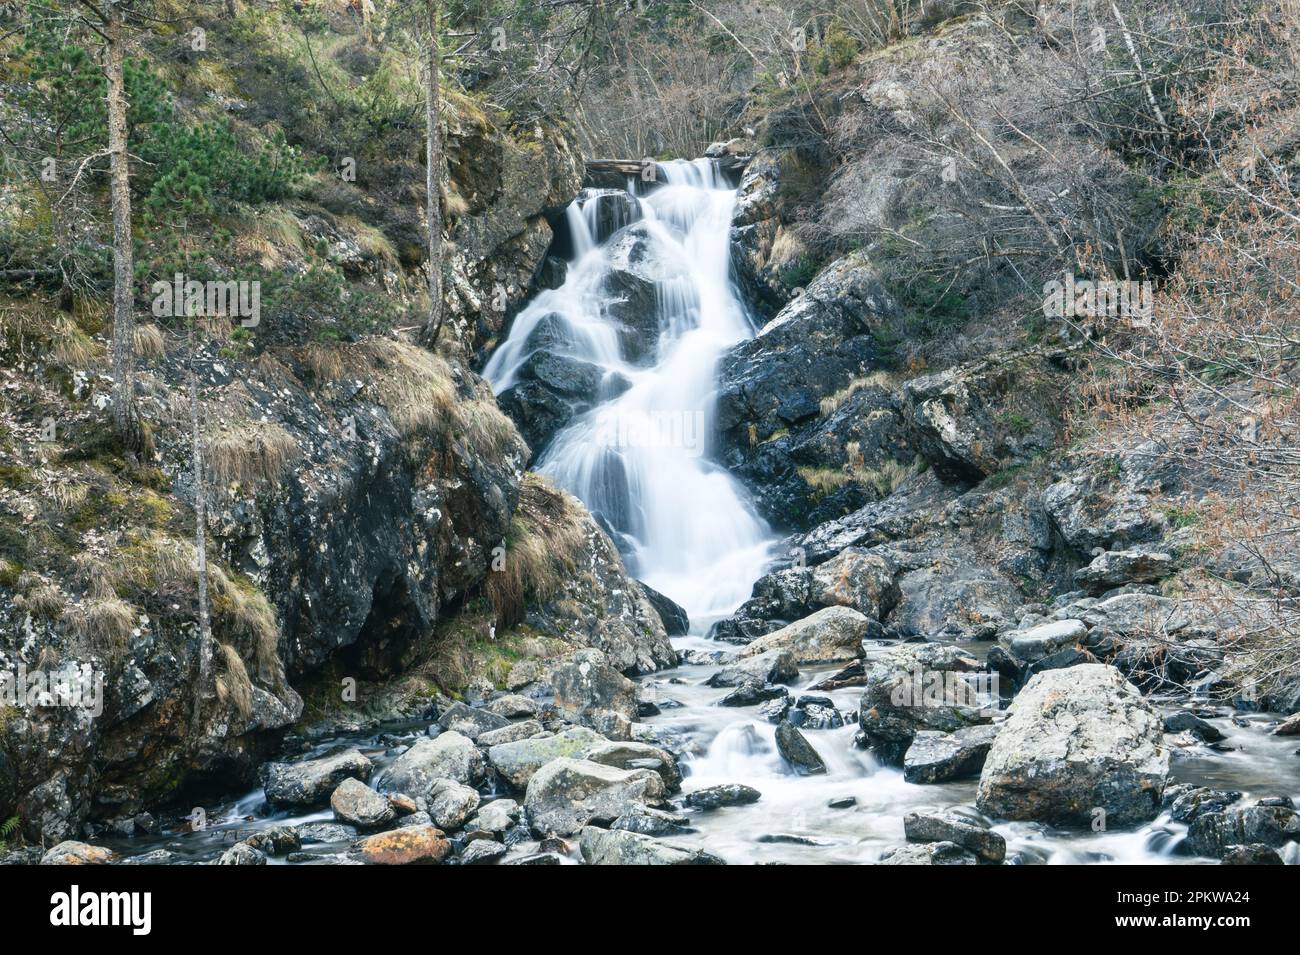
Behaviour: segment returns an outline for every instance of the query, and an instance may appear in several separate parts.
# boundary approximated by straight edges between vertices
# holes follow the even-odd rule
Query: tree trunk
[[[440,182],[443,150],[440,122],[440,56],[438,42],[438,31],[440,15],[440,0],[426,0],[428,13],[429,41],[427,61],[426,125],[426,192],[430,307],[426,330],[426,340],[431,348],[436,347],[443,323],[442,280],[442,219]]]
[[[106,42],[105,71],[107,82],[108,143],[111,168],[111,199],[113,223],[113,337],[112,352],[114,383],[113,422],[116,434],[127,448],[134,451],[146,450],[148,439],[136,409],[134,383],[135,365],[133,271],[133,256],[127,134],[127,102],[124,77],[123,19],[118,0],[107,0],[103,7]]]
[[[199,631],[199,668],[198,691],[195,698],[194,717],[197,725],[201,711],[202,701],[216,695],[212,672],[213,657],[208,599],[208,573],[206,561],[206,506],[203,485],[202,431],[198,390],[198,378],[195,366],[194,330],[190,329],[189,381],[192,436],[192,476],[195,499],[195,534],[194,539],[197,579]]]

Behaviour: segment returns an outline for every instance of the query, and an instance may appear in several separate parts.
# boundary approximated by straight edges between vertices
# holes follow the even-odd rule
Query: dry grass
[[[82,505],[87,499],[89,492],[89,486],[83,482],[72,480],[63,480],[51,485],[48,492],[48,497],[55,509],[62,513],[67,513]]]
[[[90,597],[79,607],[66,609],[64,618],[74,633],[86,641],[90,646],[114,656],[122,654],[126,649],[138,615],[135,609],[128,603],[116,597]]]
[[[218,653],[224,671],[216,677],[216,689],[218,698],[221,702],[230,704],[242,720],[246,720],[251,716],[253,685],[244,663],[237,650],[231,645],[222,643],[218,645]]]
[[[407,437],[440,429],[452,420],[456,397],[456,391],[450,367],[443,358],[417,346],[386,337],[378,337],[364,340],[354,348],[370,369],[370,383],[402,434]]]
[[[61,366],[75,370],[83,370],[92,366],[102,354],[102,348],[89,338],[77,325],[70,316],[61,314],[55,318],[51,328],[49,347],[51,360]]]
[[[493,399],[474,399],[455,405],[454,410],[455,424],[471,450],[481,456],[496,458],[521,441],[512,420],[506,416]]]
[[[263,482],[272,483],[278,481],[288,466],[298,459],[301,451],[294,439],[284,428],[273,422],[244,422],[236,426],[225,427],[218,435],[209,439],[204,457],[209,476],[217,486],[226,487],[233,484],[255,486]]]
[[[380,229],[369,225],[354,217],[348,216],[340,220],[340,225],[345,227],[360,248],[368,257],[379,260],[388,268],[395,268],[400,260],[395,248],[390,240]]]
[[[345,347],[327,343],[311,343],[300,348],[296,354],[297,359],[303,364],[315,381],[322,383],[338,381],[343,378],[347,367]]]
[[[156,324],[144,324],[136,327],[134,334],[135,348],[138,355],[147,360],[153,360],[161,358],[165,355],[165,340],[161,330]]]
[[[889,372],[881,370],[865,376],[855,378],[843,388],[820,401],[820,412],[823,417],[831,415],[846,401],[857,392],[868,387],[878,387],[888,390],[893,389],[897,383],[895,377]]]
[[[923,461],[919,457],[910,464],[892,460],[887,461],[878,468],[866,468],[860,464],[861,454],[852,442],[846,446],[851,463],[842,468],[816,468],[806,467],[797,469],[799,476],[813,491],[818,498],[851,483],[865,484],[874,488],[882,498],[897,490],[901,484],[920,470]]]
[[[291,260],[301,259],[306,253],[306,244],[300,224],[292,213],[280,207],[269,207],[245,226],[247,219],[237,218],[233,223],[239,230],[234,242],[236,254],[255,258],[263,269],[278,269]]]
[[[494,560],[484,585],[485,594],[493,608],[499,626],[506,627],[523,620],[529,601],[546,602],[558,592],[566,579],[576,571],[581,556],[587,545],[585,530],[586,520],[576,499],[554,488],[538,475],[530,472],[525,478],[518,510],[512,524],[502,560]]]
[[[251,647],[259,678],[266,680],[274,679],[280,667],[278,652],[279,630],[275,615],[265,595],[247,583],[230,577],[218,565],[210,565],[209,573],[212,595],[213,629],[222,637],[229,637]]]
[[[41,583],[31,587],[16,597],[14,601],[15,605],[30,614],[34,619],[48,621],[56,620],[63,616],[68,603],[67,598],[56,585]]]
[[[769,264],[774,269],[779,269],[804,257],[807,253],[807,249],[804,243],[793,230],[780,225],[772,242],[769,258]]]

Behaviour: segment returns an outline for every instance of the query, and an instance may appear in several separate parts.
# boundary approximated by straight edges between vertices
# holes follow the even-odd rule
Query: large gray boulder
[[[910,842],[925,843],[951,842],[973,853],[985,862],[1001,863],[1005,857],[1006,843],[1002,836],[992,831],[987,822],[975,816],[952,810],[937,813],[925,812],[909,813],[904,819],[904,829],[906,837]]]
[[[584,863],[591,865],[718,865],[725,864],[721,859],[703,851],[678,845],[626,830],[608,830],[589,826],[582,829],[579,838],[579,847]]]
[[[523,791],[536,771],[550,761],[563,757],[583,759],[590,750],[609,742],[606,738],[586,727],[572,727],[552,736],[533,738],[494,745],[488,751],[488,759],[498,775],[517,791]]]
[[[585,758],[593,762],[626,770],[637,769],[651,769],[659,774],[668,792],[675,792],[680,788],[682,776],[674,756],[665,749],[649,743],[627,741],[598,744],[586,752]]]
[[[919,731],[926,730],[951,732],[990,721],[996,706],[996,695],[992,693],[994,679],[975,658],[959,648],[934,644],[907,644],[890,650],[868,661],[859,717],[862,740],[883,761],[892,765],[902,765],[904,756]]]
[[[598,649],[586,649],[578,652],[568,661],[553,669],[549,680],[554,689],[556,706],[571,720],[589,725],[614,738],[626,738],[628,727],[637,717],[636,685],[610,664],[605,654]]]
[[[863,655],[862,642],[868,631],[869,620],[862,612],[843,606],[831,606],[755,640],[740,651],[740,658],[746,659],[774,650],[788,650],[797,665],[850,661]]]
[[[438,828],[447,831],[461,828],[469,817],[476,811],[480,803],[479,793],[472,788],[450,779],[435,780],[429,789],[427,798],[429,816]]]
[[[415,797],[427,795],[433,783],[440,779],[450,779],[472,787],[482,780],[486,767],[482,753],[470,739],[455,731],[448,731],[432,739],[421,739],[415,743],[376,778],[375,787],[382,792],[399,792]]]
[[[341,782],[349,778],[365,781],[369,779],[374,767],[370,760],[356,749],[342,749],[316,759],[290,763],[273,762],[265,765],[261,773],[263,785],[268,801],[275,805],[288,806],[311,806],[325,803]]]
[[[330,805],[338,822],[362,828],[376,828],[390,822],[395,816],[395,811],[389,800],[365,784],[355,779],[345,779],[335,790],[330,799]]]
[[[978,777],[999,728],[995,724],[973,726],[950,733],[927,730],[918,731],[905,754],[903,764],[905,780],[910,783],[929,784],[970,777]]]
[[[663,802],[667,790],[659,774],[649,769],[623,770],[585,760],[559,758],[546,764],[534,774],[528,784],[524,804],[531,829],[539,835],[570,835],[595,822],[609,824],[638,804],[655,806]]]
[[[1104,810],[1107,825],[1134,825],[1157,815],[1169,770],[1170,754],[1164,743],[1162,719],[1115,667],[1099,664],[1085,664],[1065,670],[1050,670],[1035,675],[1016,699],[988,754],[979,784],[977,806],[989,816],[1070,825],[1090,824]]]
[[[737,687],[748,685],[762,685],[772,683],[790,683],[799,677],[792,652],[782,647],[748,655],[725,665],[708,679],[707,685],[718,688]]]

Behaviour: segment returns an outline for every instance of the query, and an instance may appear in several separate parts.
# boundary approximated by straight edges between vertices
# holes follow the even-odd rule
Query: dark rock
[[[758,801],[762,794],[754,788],[741,784],[720,784],[690,793],[685,798],[685,804],[692,808],[703,810],[711,810],[729,806],[747,805]]]
[[[1207,721],[1188,711],[1182,711],[1165,716],[1164,725],[1165,731],[1171,733],[1190,732],[1202,741],[1212,743],[1225,739],[1225,735],[1219,730]]]
[[[1132,549],[1121,551],[1109,551],[1099,554],[1088,566],[1081,568],[1073,574],[1077,584],[1093,594],[1101,594],[1112,589],[1132,584],[1148,583],[1161,580],[1174,573],[1174,560],[1170,554],[1142,549]]]
[[[1284,865],[1285,863],[1275,848],[1260,844],[1234,846],[1226,850],[1222,858],[1221,865]]]
[[[626,830],[606,830],[587,826],[580,832],[579,847],[584,863],[591,865],[716,865],[725,864],[721,859],[702,850],[680,846]]]
[[[825,774],[827,770],[825,763],[817,752],[802,734],[788,722],[782,722],[776,727],[775,738],[778,751],[784,760],[789,763],[798,775],[814,775]]]
[[[904,817],[904,830],[908,841],[924,843],[949,842],[968,850],[986,862],[1001,863],[1006,855],[1006,843],[1002,836],[992,831],[987,822],[971,815],[950,811],[943,813],[911,813]]]
[[[1230,847],[1261,844],[1279,849],[1289,841],[1300,841],[1300,815],[1287,806],[1266,806],[1257,804],[1249,806],[1231,806],[1221,811],[1202,812],[1193,819],[1188,830],[1187,848],[1196,855],[1222,858]]]
[[[340,748],[320,758],[292,763],[267,763],[262,770],[262,782],[268,801],[275,805],[296,806],[310,806],[324,804],[342,781],[349,778],[364,781],[369,779],[373,769],[373,763],[357,750]]]
[[[664,625],[665,630],[668,636],[681,636],[687,634],[689,630],[689,618],[685,609],[654,589],[638,581],[646,597],[659,615]]]
[[[910,783],[927,784],[978,776],[981,771],[998,729],[995,725],[969,727],[948,733],[926,730],[917,732],[905,755],[903,764],[905,780]]]

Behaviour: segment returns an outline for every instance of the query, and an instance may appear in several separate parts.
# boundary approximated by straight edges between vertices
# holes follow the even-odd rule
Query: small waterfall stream
[[[535,467],[558,485],[572,492],[621,535],[632,574],[684,606],[697,630],[741,604],[769,561],[773,535],[752,507],[742,486],[709,459],[717,361],[724,350],[753,334],[752,324],[730,281],[729,236],[735,193],[709,160],[667,162],[659,167],[662,184],[645,195],[587,195],[570,206],[567,217],[576,254],[561,288],[542,292],[515,320],[509,336],[489,361],[484,373],[499,394],[513,385],[533,350],[539,328],[547,322],[552,353],[590,363],[602,370],[610,398],[578,417],[554,437]],[[641,364],[629,361],[620,345],[622,324],[611,308],[623,303],[610,292],[612,274],[630,259],[654,289],[654,314],[650,332],[657,340]],[[610,228],[638,215],[632,226],[604,235]]]

